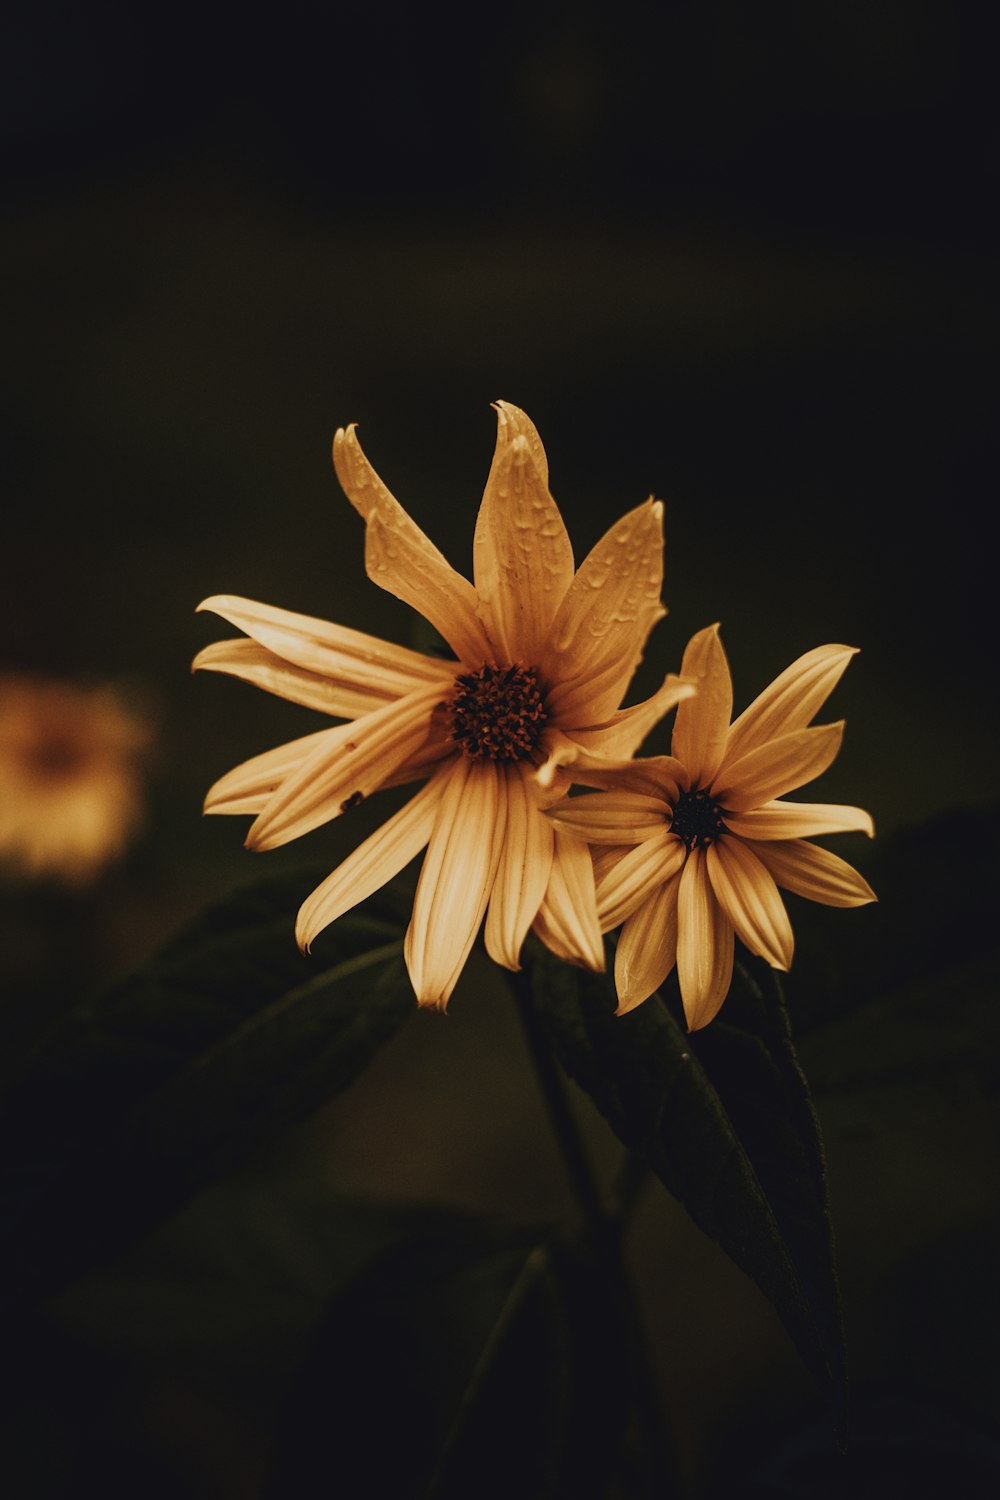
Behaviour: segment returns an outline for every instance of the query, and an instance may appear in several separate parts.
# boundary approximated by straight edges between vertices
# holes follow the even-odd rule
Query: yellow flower
[[[50,877],[78,886],[92,880],[104,866],[122,854],[140,819],[141,801],[136,754],[148,741],[149,731],[110,688],[85,689],[74,684],[26,674],[0,677],[0,856],[11,869],[29,878]]]
[[[562,795],[576,771],[589,767],[599,776],[630,758],[654,723],[694,689],[669,675],[651,700],[618,711],[650,630],[662,614],[662,505],[651,500],[625,515],[597,544],[576,573],[569,537],[548,488],[547,463],[539,435],[523,411],[498,402],[498,436],[474,537],[474,584],[455,572],[385,487],[363,453],[352,425],[334,437],[334,466],[347,496],[366,521],[366,569],[372,581],[422,612],[455,654],[446,661],[325,622],[234,597],[214,597],[202,603],[251,637],[221,642],[202,650],[193,666],[232,674],[281,696],[348,721],[279,747],[238,766],[209,790],[206,812],[255,814],[246,844],[256,850],[275,848],[342,814],[381,788],[422,781],[422,788],[313,892],[299,911],[296,934],[306,950],[320,931],[396,875],[427,846],[404,948],[411,980],[420,1004],[444,1009],[485,915],[485,945],[496,962],[515,970],[528,927],[569,960],[598,969],[604,962],[590,854],[583,840],[556,831],[542,810]]]
[[[641,1003],[661,985],[676,963],[687,1023],[692,1031],[710,1023],[728,994],[734,961],[734,935],[775,969],[788,970],[793,955],[793,933],[778,887],[823,904],[850,907],[876,900],[865,879],[839,857],[808,841],[809,836],[851,830],[875,833],[870,815],[858,807],[777,800],[821,774],[837,756],[844,723],[808,727],[844,671],[855,649],[838,645],[818,647],[791,664],[731,725],[732,681],[716,625],[695,634],[685,652],[681,675],[697,682],[697,695],[677,709],[670,755],[635,761],[604,782],[616,789],[565,800],[550,815],[558,828],[605,847],[594,851],[599,912],[605,932],[623,923],[616,951],[615,973],[620,1015]]]

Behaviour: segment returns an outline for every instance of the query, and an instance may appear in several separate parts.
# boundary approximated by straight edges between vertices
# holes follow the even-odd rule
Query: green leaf
[[[786,898],[796,935],[796,955],[786,983],[800,1044],[811,1032],[904,986],[923,982],[989,950],[996,942],[996,871],[1000,857],[1000,809],[963,807],[870,844],[859,834],[837,842],[837,851],[858,864],[878,895],[878,903],[841,913],[794,896]],[[849,846],[853,837],[858,855]]]
[[[842,1424],[845,1402],[845,1359],[819,1134],[805,1081],[796,1061],[779,996],[766,1000],[745,971],[738,973],[727,1004],[728,1017],[695,1038],[685,1033],[659,994],[625,1016],[617,1017],[611,979],[567,967],[533,944],[526,954],[537,1008],[560,1063],[592,1099],[622,1141],[646,1162],[697,1223],[750,1276],[771,1301]]]
[[[268,1498],[327,1492],[315,1477],[326,1473],[331,1489],[348,1494],[392,1495],[404,1500],[506,1500],[510,1496],[566,1495],[601,1500],[610,1492],[607,1476],[618,1459],[625,1422],[623,1391],[628,1354],[622,1317],[598,1256],[559,1237],[468,1222],[388,1250],[333,1301],[288,1400],[279,1430]]]
[[[309,958],[298,953],[293,934],[293,911],[318,879],[311,874],[268,882],[216,906],[137,973],[72,1009],[22,1063],[0,1102],[0,1126],[6,1179],[2,1242],[16,1282],[41,1289],[66,1279],[149,1228],[212,1178],[230,1169],[274,1131],[303,1117],[346,1088],[416,1006],[402,960],[402,917],[398,899],[390,893],[374,899],[322,935]]]
[[[440,1205],[389,1202],[332,1193],[322,1174],[302,1176],[280,1150],[210,1187],[124,1254],[93,1269],[46,1302],[15,1348],[5,1348],[19,1379],[0,1416],[5,1482],[10,1496],[70,1494],[71,1475],[39,1487],[46,1457],[67,1451],[94,1495],[262,1492],[269,1467],[273,1494],[283,1499],[327,1492],[335,1475],[338,1493],[404,1496],[430,1475],[497,1467],[493,1448],[498,1425],[522,1403],[513,1437],[503,1437],[508,1472],[518,1448],[525,1473],[510,1493],[528,1495],[539,1465],[588,1467],[594,1494],[621,1427],[624,1404],[622,1323],[606,1278],[590,1257],[548,1237],[542,1228],[508,1225]],[[384,1490],[363,1482],[377,1466],[387,1430],[393,1441],[381,1467],[394,1462],[402,1482]],[[150,1412],[166,1387],[184,1422],[150,1427]],[[127,1486],[117,1476],[122,1453],[130,1454]],[[612,1392],[601,1388],[604,1370],[617,1372]],[[472,1481],[463,1493],[481,1496]]]

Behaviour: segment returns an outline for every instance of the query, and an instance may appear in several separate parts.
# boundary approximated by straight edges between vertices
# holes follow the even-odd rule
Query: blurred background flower
[[[12,873],[31,879],[48,877],[74,885],[87,885],[124,852],[143,815],[139,754],[149,746],[151,729],[112,687],[89,688],[32,675],[0,676],[0,859]]]

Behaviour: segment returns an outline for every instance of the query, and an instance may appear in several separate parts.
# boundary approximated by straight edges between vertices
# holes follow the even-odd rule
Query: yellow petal
[[[574,575],[572,543],[535,458],[542,446],[531,421],[515,407],[497,402],[498,426],[496,448],[476,526],[474,545],[475,584],[482,616],[500,661],[536,664],[544,640]]]
[[[631,757],[655,725],[673,708],[696,693],[697,685],[673,674],[668,674],[655,694],[643,702],[616,712],[602,724],[594,726],[584,725],[575,726],[566,724],[561,726],[579,745],[609,757]]]
[[[842,831],[861,831],[874,838],[874,824],[870,814],[858,807],[836,804],[817,804],[774,801],[743,812],[726,813],[726,826],[734,833],[751,840],[786,840]]]
[[[527,767],[519,762],[505,768],[506,813],[504,842],[487,914],[484,936],[487,951],[497,963],[514,970],[520,969],[520,949],[543,898],[549,880],[553,856],[554,834],[551,824],[537,803]]]
[[[635,846],[627,845],[609,846],[601,845],[591,846],[591,855],[595,884],[595,888],[616,863],[627,854]]]
[[[714,893],[741,940],[749,950],[777,969],[787,971],[791,964],[794,948],[792,928],[775,883],[768,870],[747,845],[735,838],[723,838],[707,848],[705,862]]]
[[[682,841],[665,829],[658,835],[632,847],[614,865],[603,867],[601,878],[596,884],[598,915],[602,930],[608,931],[619,925],[639,907],[659,885],[673,878],[685,862],[687,852]]]
[[[556,955],[570,962],[601,973],[605,966],[603,943],[597,913],[592,863],[586,842],[556,830],[549,884],[533,925],[534,932]]]
[[[399,695],[358,687],[348,682],[306,670],[286,661],[253,640],[233,639],[214,643],[204,648],[194,659],[191,669],[221,672],[252,684],[279,697],[339,718],[354,719],[381,706]]]
[[[422,788],[403,807],[357,847],[305,901],[299,911],[296,924],[296,937],[300,947],[306,952],[321,931],[395,877],[427,844],[430,839],[447,775],[447,770]]]
[[[366,521],[366,569],[373,582],[418,610],[429,620],[464,662],[479,664],[491,657],[485,632],[476,612],[476,593],[469,581],[455,571],[388,490],[365,457],[352,425],[335,433],[333,449],[334,466],[345,493]]]
[[[853,907],[876,901],[877,897],[860,873],[838,856],[819,846],[800,840],[786,842],[763,842],[752,845],[753,850],[770,872],[778,886],[818,903],[838,907]]]
[[[686,785],[684,768],[680,762],[668,756],[650,757],[639,759],[609,757],[586,748],[578,741],[557,730],[545,729],[541,743],[546,759],[537,770],[536,777],[541,788],[547,789],[553,785],[559,775],[571,783],[611,790],[628,790],[672,800],[676,798],[679,785]]]
[[[404,955],[419,1005],[444,1010],[468,956],[480,926],[495,879],[504,838],[505,798],[502,794],[502,774],[494,762],[476,763],[460,755],[447,774],[434,828],[418,882],[411,919],[404,944]]]
[[[726,744],[732,709],[732,682],[729,667],[719,636],[719,625],[715,624],[697,633],[686,647],[680,675],[697,684],[697,694],[679,705],[674,725],[670,752],[686,766],[692,788],[708,786],[720,765]]]
[[[768,741],[793,730],[806,727],[822,706],[843,674],[856,649],[841,645],[825,645],[808,652],[789,666],[756,698],[732,725],[726,749],[726,765]]]
[[[380,784],[380,790],[385,790],[425,778],[433,773],[443,760],[453,758],[456,753],[456,745],[449,735],[442,733],[436,728],[433,719],[428,739]]]
[[[348,806],[376,791],[427,740],[436,691],[426,687],[359,720],[329,731],[329,739],[285,779],[258,817],[246,837],[247,847],[258,850],[270,849],[290,841],[335,818]]]
[[[665,613],[660,601],[663,567],[662,502],[649,500],[620,519],[593,548],[575,576],[553,624],[551,639],[540,663],[547,681],[554,684],[547,701],[561,723],[600,722],[617,708],[639,661],[650,630]]]
[[[678,920],[677,903],[680,875],[679,871],[674,877],[656,888],[643,904],[625,921],[617,945],[615,957],[615,983],[619,1002],[617,1014],[622,1015],[638,1006],[662,985],[676,962]]]
[[[716,899],[710,883],[702,850],[694,850],[682,869],[678,890],[677,969],[683,1004],[689,1030],[701,1029],[714,1018],[725,999],[731,982],[734,959],[734,944],[732,924]]]
[[[206,814],[224,814],[259,813],[283,781],[318,750],[339,743],[339,729],[326,729],[278,746],[239,765],[214,783],[207,793],[203,809]]]
[[[762,805],[814,779],[830,766],[839,751],[843,737],[844,721],[797,730],[769,741],[736,760],[725,762],[711,789],[712,797],[727,811],[739,812]]]
[[[389,698],[407,694],[424,682],[449,680],[454,672],[454,665],[339,625],[234,596],[210,596],[196,608],[219,615],[279,657],[310,672]]]
[[[632,844],[666,832],[672,810],[665,800],[631,792],[609,791],[563,799],[547,815],[557,827],[591,843],[612,844]]]

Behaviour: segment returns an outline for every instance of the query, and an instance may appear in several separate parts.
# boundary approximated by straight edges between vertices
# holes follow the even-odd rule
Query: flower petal
[[[570,540],[558,508],[549,493],[544,470],[540,471],[535,455],[545,456],[536,431],[523,411],[499,401],[496,448],[476,526],[474,544],[475,584],[482,616],[500,661],[535,665],[553,619],[573,579],[574,561]]]
[[[203,810],[206,814],[258,814],[284,780],[318,750],[338,742],[342,725],[335,729],[325,729],[283,744],[242,763],[215,782],[206,795]]]
[[[242,638],[212,643],[197,654],[192,664],[192,671],[203,670],[221,672],[252,684],[277,696],[339,718],[353,719],[382,706],[394,696],[370,689],[360,688],[349,683],[297,667],[252,640]]]
[[[830,766],[839,751],[843,736],[844,720],[836,723],[796,730],[760,745],[735,761],[726,760],[712,787],[712,796],[726,811],[739,812],[762,805],[814,779]]]
[[[679,706],[674,722],[671,751],[687,768],[692,789],[709,785],[719,766],[725,749],[732,711],[732,678],[719,635],[719,625],[715,624],[700,631],[692,637],[685,651],[681,671],[683,678],[697,683],[697,693]]]
[[[302,951],[309,951],[315,938],[321,931],[395,877],[427,844],[431,836],[447,775],[445,771],[418,791],[402,808],[366,839],[313,891],[300,908],[296,923],[296,938]]]
[[[551,684],[548,702],[560,725],[599,723],[619,706],[622,696],[642,656],[643,647],[654,624],[666,613],[660,601],[663,570],[662,502],[650,500],[622,517],[598,542],[581,565],[556,615],[550,641],[539,664]]]
[[[824,848],[802,840],[792,840],[788,842],[760,842],[752,845],[753,851],[770,872],[778,886],[818,903],[836,907],[853,907],[876,901],[877,897],[860,873],[844,860]]]
[[[555,830],[552,866],[547,890],[532,926],[535,933],[556,955],[567,961],[603,973],[605,964],[603,943],[597,913],[592,862],[586,843],[572,835]]]
[[[680,876],[679,870],[674,877],[657,887],[642,905],[624,923],[617,945],[615,957],[615,980],[619,1003],[616,1014],[622,1015],[638,1006],[661,986],[676,963],[678,920],[677,902]]]
[[[732,725],[726,747],[725,766],[773,738],[808,725],[835,687],[857,649],[841,645],[825,645],[806,653],[787,668],[754,700]]]
[[[665,829],[662,834],[636,845],[611,867],[604,867],[596,888],[598,915],[603,931],[608,931],[621,924],[648,898],[657,887],[677,874],[686,859],[687,852],[682,841]]]
[[[220,595],[206,598],[195,612],[210,611],[223,618],[282,659],[318,675],[377,694],[384,700],[411,692],[423,682],[449,680],[454,674],[455,665],[332,623],[235,596]]]
[[[628,845],[609,846],[603,845],[591,846],[591,855],[595,884],[595,888],[605,876],[634,846]]]
[[[478,618],[476,594],[468,580],[456,572],[388,490],[365,457],[352,425],[337,431],[333,442],[333,462],[345,494],[366,521],[366,569],[373,582],[418,610],[436,628],[464,662],[480,664],[492,656],[483,626]]]
[[[683,1004],[689,1029],[693,1031],[702,1028],[714,1018],[725,999],[730,986],[734,961],[733,926],[714,895],[702,851],[694,850],[682,869],[678,890],[677,969]]]
[[[288,842],[337,817],[348,806],[378,790],[397,769],[422,746],[428,737],[430,717],[437,696],[436,689],[425,687],[354,722],[328,731],[329,739],[286,778],[259,815],[247,834],[247,848],[267,850]]]
[[[669,825],[672,810],[666,801],[646,795],[629,792],[609,791],[568,798],[557,804],[548,814],[554,825],[591,843],[610,844],[632,844],[665,832]]]
[[[725,821],[731,832],[752,840],[787,840],[843,831],[861,831],[874,838],[874,824],[870,814],[858,807],[836,804],[818,804],[772,801],[760,807],[726,814]]]
[[[609,757],[625,757],[632,756],[655,725],[676,705],[693,696],[697,690],[696,684],[671,673],[666,676],[662,685],[652,697],[640,703],[616,712],[603,724],[592,727],[575,727],[570,730],[573,740],[582,746]]]
[[[741,940],[750,951],[777,969],[787,971],[791,964],[794,948],[792,928],[774,880],[768,870],[747,845],[735,838],[723,838],[706,849],[706,866],[714,893]]]
[[[435,825],[420,874],[404,946],[405,959],[419,1005],[444,1010],[468,956],[484,916],[497,871],[505,833],[505,797],[501,772],[494,762],[474,762],[460,755],[447,773]]]
[[[504,840],[487,915],[484,936],[487,951],[497,963],[514,970],[520,969],[520,949],[543,898],[549,881],[553,856],[554,830],[537,803],[527,766],[516,763],[506,768],[506,818]]]
[[[437,732],[433,714],[429,738],[391,774],[380,785],[380,790],[385,790],[427,777],[432,774],[443,760],[454,757],[456,753],[456,746],[450,736]]]
[[[537,769],[536,778],[540,786],[547,790],[560,776],[569,783],[613,790],[628,790],[673,800],[677,795],[679,782],[684,785],[685,769],[680,762],[668,756],[649,757],[640,759],[612,758],[585,748],[577,741],[557,730],[546,729],[542,738],[542,748],[547,758]]]

